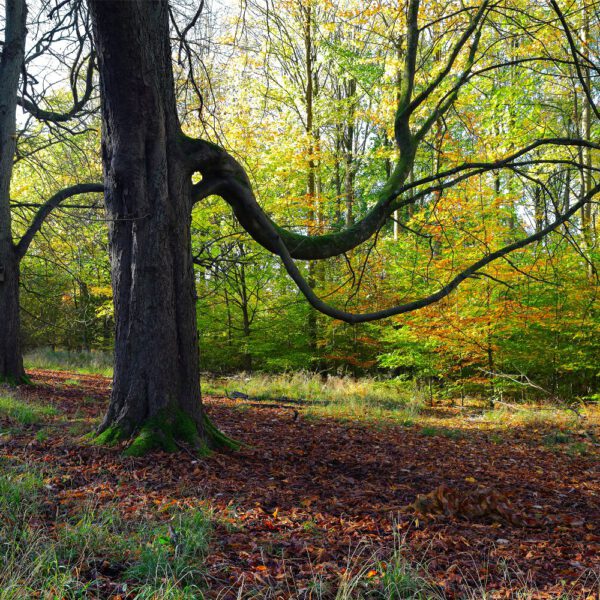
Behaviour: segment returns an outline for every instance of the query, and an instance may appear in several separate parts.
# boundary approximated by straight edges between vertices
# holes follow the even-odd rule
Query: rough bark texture
[[[168,30],[168,7],[166,2],[90,0],[101,78],[103,125],[103,152],[106,208],[110,220],[109,233],[116,325],[114,378],[111,402],[101,429],[107,438],[124,437],[143,432],[142,450],[155,446],[169,447],[174,436],[198,443],[209,441],[200,395],[200,380],[195,301],[195,286],[191,248],[191,173],[179,148],[180,132],[175,103]]]
[[[20,339],[19,296],[19,265],[12,247],[3,240],[0,243],[0,264],[3,268],[3,273],[0,278],[5,280],[0,282],[0,381],[12,383],[19,383],[25,380]]]
[[[16,144],[16,106],[19,77],[23,59],[26,31],[25,27],[26,15],[26,7],[23,0],[6,0],[6,20],[5,41],[0,59],[0,380],[18,382],[24,379],[20,339],[19,298],[19,263],[12,237],[10,206],[10,187]]]

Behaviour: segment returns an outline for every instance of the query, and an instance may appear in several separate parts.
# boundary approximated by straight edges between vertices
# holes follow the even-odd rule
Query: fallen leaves
[[[499,521],[521,527],[532,527],[538,524],[537,520],[532,516],[526,515],[524,511],[519,509],[511,502],[507,496],[498,491],[488,487],[474,490],[461,490],[442,484],[426,495],[419,495],[411,506],[420,516],[435,515],[444,515],[462,518],[468,520],[489,519],[493,521]],[[474,482],[474,478],[464,478],[468,481]]]
[[[401,540],[411,558],[428,564],[429,576],[443,587],[448,597],[461,597],[462,589],[482,580],[495,599],[511,589],[503,577],[507,565],[531,582],[542,598],[555,598],[562,581],[572,582],[583,595],[587,573],[600,570],[600,474],[596,457],[550,453],[538,443],[546,431],[512,427],[499,452],[488,432],[466,427],[460,440],[422,435],[417,428],[393,427],[379,428],[328,419],[290,422],[289,411],[277,408],[239,409],[232,400],[217,398],[205,399],[211,418],[228,434],[249,444],[237,453],[196,460],[185,454],[157,454],[139,459],[124,458],[117,449],[90,446],[70,431],[73,423],[86,422],[88,431],[102,414],[108,400],[109,381],[103,377],[78,375],[79,387],[64,385],[71,374],[37,371],[32,374],[37,385],[23,388],[23,393],[56,406],[62,415],[47,429],[48,439],[42,444],[30,445],[34,430],[2,440],[2,453],[41,466],[50,473],[45,483],[52,506],[68,511],[87,501],[117,508],[125,518],[163,514],[168,507],[207,506],[214,513],[215,531],[206,568],[211,597],[237,590],[243,580],[258,597],[295,597],[290,591],[308,589],[316,577],[334,583],[351,565],[356,548],[367,546],[385,558]],[[451,426],[458,430],[462,421],[456,420]]]

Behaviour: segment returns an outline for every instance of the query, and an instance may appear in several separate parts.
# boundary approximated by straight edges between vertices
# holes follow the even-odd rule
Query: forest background
[[[374,375],[416,382],[432,395],[522,398],[526,396],[575,400],[598,400],[600,340],[597,203],[592,203],[545,239],[493,263],[445,299],[416,312],[368,324],[350,325],[318,315],[307,303],[278,260],[248,237],[223,202],[208,198],[194,209],[194,238],[202,369],[210,372],[310,370],[325,374]],[[343,2],[287,0],[273,4],[250,0],[241,6],[206,1],[189,37],[193,52],[179,55],[177,90],[184,131],[216,141],[239,159],[250,174],[259,201],[278,224],[312,234],[337,231],[362,218],[390,173],[396,156],[392,127],[403,55],[404,10],[394,2]],[[544,164],[523,164],[470,177],[449,188],[423,195],[384,226],[370,243],[324,263],[304,262],[301,267],[313,290],[329,301],[353,311],[375,310],[430,294],[488,251],[542,230],[589,188],[596,158],[590,149],[572,148],[573,159],[588,167],[586,171],[561,163],[555,147],[540,147],[531,153]],[[483,74],[463,86],[452,110],[437,120],[417,154],[412,179],[474,160],[492,161],[539,138],[564,137],[596,139],[598,129],[562,32],[549,7],[527,0],[517,0],[492,16],[494,27],[487,28],[476,68]],[[25,348],[92,353],[99,359],[112,350],[113,320],[106,224],[101,198],[92,195],[73,198],[53,211],[21,264],[22,322]],[[101,181],[100,124],[93,98],[83,118],[71,127],[20,118],[17,161],[12,187],[15,231],[22,234],[38,206],[56,190],[83,181]],[[594,2],[571,1],[567,14],[586,57],[583,78],[597,94],[598,12]],[[443,63],[453,40],[453,18],[445,5],[427,2],[433,23],[424,33],[419,71],[429,73]],[[45,108],[59,111],[73,102],[59,63],[39,66],[37,85],[45,88]],[[68,65],[68,39],[52,51]],[[538,56],[560,58],[542,64],[528,59]],[[75,86],[85,87],[84,70],[75,77]],[[488,66],[500,63],[508,66],[486,72]],[[196,90],[204,89],[200,106]]]

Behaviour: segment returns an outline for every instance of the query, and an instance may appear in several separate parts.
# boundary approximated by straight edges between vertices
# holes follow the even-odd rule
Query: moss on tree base
[[[184,444],[201,457],[210,454],[211,450],[221,450],[225,449],[238,450],[242,444],[219,431],[205,413],[203,417],[204,437],[199,434],[195,421],[183,411],[179,409],[172,411],[165,409],[154,416],[145,421],[136,431],[132,437],[124,426],[116,425],[110,426],[94,437],[94,443],[102,445],[114,445],[131,438],[131,442],[124,451],[125,456],[140,457],[154,450],[161,450],[167,452],[175,452]]]
[[[123,440],[127,437],[124,430],[120,427],[115,425],[107,428],[97,435],[93,432],[86,435],[94,444],[112,446]]]
[[[241,442],[237,441],[221,432],[212,422],[205,412],[203,415],[203,422],[205,433],[207,437],[207,442],[209,447],[216,450],[223,449],[238,451],[243,445]]]

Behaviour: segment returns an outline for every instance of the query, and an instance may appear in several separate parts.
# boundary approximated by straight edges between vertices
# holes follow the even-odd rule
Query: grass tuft
[[[150,532],[150,540],[142,550],[135,563],[126,571],[125,576],[146,586],[155,586],[165,580],[174,580],[186,587],[193,585],[201,578],[203,562],[208,550],[211,528],[211,521],[205,512],[196,510],[178,514],[170,523],[160,525]]]
[[[50,417],[57,415],[58,411],[52,406],[36,404],[24,401],[14,394],[5,392],[3,394],[0,389],[0,419],[7,419],[11,424],[28,425],[36,424]]]
[[[330,376],[326,378],[307,372],[296,372],[275,375],[257,374],[249,375],[242,373],[226,378],[217,379],[206,376],[203,381],[203,388],[206,393],[214,395],[225,395],[234,391],[242,392],[257,400],[288,402],[301,405],[305,414],[311,416],[358,420],[411,426],[424,407],[424,400],[415,386],[408,382],[396,379],[384,380]]]
[[[212,515],[205,510],[191,509],[164,515],[160,520],[153,514],[145,514],[140,518],[126,519],[115,509],[97,510],[87,505],[78,513],[53,512],[50,523],[46,512],[44,478],[29,465],[2,460],[0,483],[0,600],[20,600],[24,598],[59,598],[63,600],[104,597],[101,573],[110,573],[110,579],[132,599],[170,598],[174,600],[203,597],[204,579],[204,560],[208,551],[212,526]]]
[[[457,441],[466,437],[466,432],[457,429],[442,427],[428,426],[424,426],[420,431],[421,434],[425,436],[439,437],[443,437]]]
[[[97,351],[85,351],[79,352],[64,350],[53,350],[49,348],[40,348],[28,352],[24,357],[24,364],[27,369],[44,369],[75,372],[83,374],[97,374],[107,376],[111,376],[113,372],[113,358],[111,354]],[[78,385],[79,381],[73,384]]]
[[[490,422],[499,424],[504,427],[523,426],[532,428],[550,426],[560,426],[568,429],[576,426],[576,417],[572,412],[563,410],[559,408],[549,409],[541,409],[536,407],[526,406],[515,408],[503,407],[484,412],[483,419]]]

